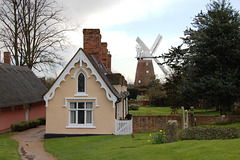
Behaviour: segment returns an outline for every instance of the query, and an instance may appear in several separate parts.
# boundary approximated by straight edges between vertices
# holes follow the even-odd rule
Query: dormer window
[[[80,73],[78,77],[78,92],[85,92],[85,77],[83,73]]]

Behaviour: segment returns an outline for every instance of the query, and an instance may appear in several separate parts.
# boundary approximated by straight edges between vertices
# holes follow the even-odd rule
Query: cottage
[[[43,96],[46,103],[46,131],[45,138],[59,137],[64,136],[89,135],[96,134],[116,134],[120,128],[123,130],[127,128],[127,123],[122,129],[121,127],[115,130],[118,125],[118,120],[125,118],[128,113],[128,101],[127,82],[121,74],[113,74],[111,71],[111,55],[108,51],[107,47],[107,43],[102,43],[100,31],[99,29],[83,29],[84,37],[84,49],[79,49],[66,66],[48,92]]]
[[[43,100],[43,94],[48,90],[44,85],[29,68],[25,67],[11,65],[10,60],[10,52],[4,52],[4,63],[0,63],[0,131],[9,130],[11,124],[14,124],[23,121],[35,120],[42,117],[45,117],[46,114],[45,103]]]

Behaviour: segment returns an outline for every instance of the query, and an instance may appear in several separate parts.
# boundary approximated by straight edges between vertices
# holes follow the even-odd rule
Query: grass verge
[[[18,142],[10,138],[13,134],[16,134],[14,133],[8,133],[10,134],[0,135],[0,159],[3,160],[20,160],[21,158],[20,154],[18,152]]]
[[[55,156],[60,160],[91,159],[102,159],[106,160],[110,159],[114,160],[121,159],[136,159],[140,160],[151,159],[176,160],[174,159],[182,160],[203,159],[214,160],[216,159],[221,160],[226,159],[231,160],[240,159],[240,139],[222,140],[193,140],[179,141],[174,143],[164,144],[153,144],[148,142],[149,138],[149,133],[139,133],[135,135],[135,140],[132,139],[131,135],[124,136],[120,136],[108,135],[100,136],[80,137],[68,138],[50,139],[44,140],[44,146],[46,150]]]

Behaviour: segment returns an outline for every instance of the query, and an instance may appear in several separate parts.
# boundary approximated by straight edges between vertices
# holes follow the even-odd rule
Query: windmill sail
[[[159,34],[153,44],[150,50],[138,36],[136,40],[139,45],[140,49],[138,50],[137,57],[138,58],[146,60],[149,60],[153,58],[156,63],[157,63],[159,67],[165,75],[167,75],[167,71],[164,67],[155,56],[154,58],[153,55],[156,51],[162,39],[162,36]]]
[[[162,36],[159,34],[152,46],[151,49],[151,55],[153,55],[157,49],[162,39]]]

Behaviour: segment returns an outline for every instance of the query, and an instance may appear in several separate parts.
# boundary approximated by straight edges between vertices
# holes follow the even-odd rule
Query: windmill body
[[[162,36],[160,35],[159,34],[152,46],[150,50],[138,36],[136,40],[138,44],[138,45],[136,49],[137,51],[137,59],[138,61],[134,85],[139,88],[139,87],[142,88],[146,87],[153,79],[155,75],[154,72],[153,64],[152,59],[156,62],[165,75],[167,74],[167,72],[166,70],[161,64],[157,58],[152,55],[156,52],[156,51],[159,45],[161,40],[162,40]]]

